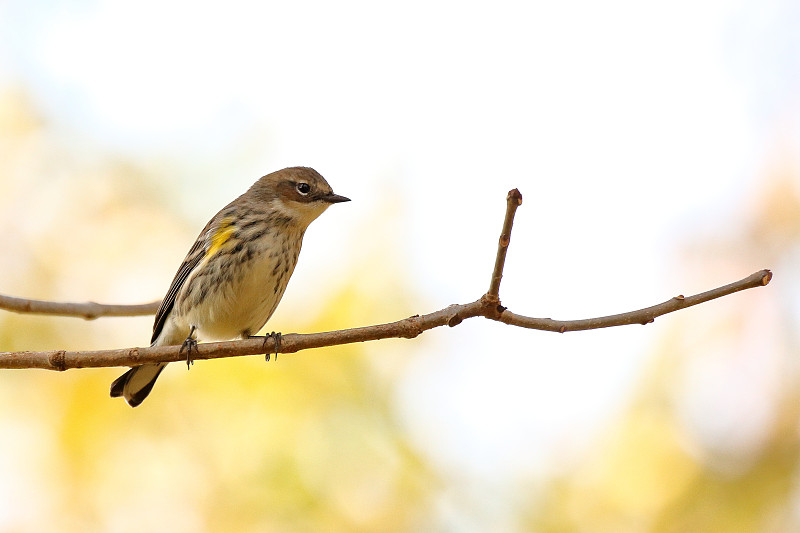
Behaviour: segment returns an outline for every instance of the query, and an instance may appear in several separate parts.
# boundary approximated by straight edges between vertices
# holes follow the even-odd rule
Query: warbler
[[[309,225],[332,204],[349,201],[346,197],[335,194],[325,179],[315,170],[305,167],[290,167],[263,176],[244,193],[213,216],[197,238],[177,272],[155,317],[151,346],[183,344],[189,358],[198,338],[205,340],[226,340],[251,337],[266,324],[280,302],[296,264],[305,232]],[[109,391],[112,397],[123,396],[131,407],[138,406],[150,393],[155,382],[167,363],[134,366],[113,382]]]

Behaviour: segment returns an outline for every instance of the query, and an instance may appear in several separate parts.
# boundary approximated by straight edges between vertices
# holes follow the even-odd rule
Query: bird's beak
[[[334,203],[347,202],[351,200],[346,197],[332,193],[323,197],[320,199],[328,203]]]

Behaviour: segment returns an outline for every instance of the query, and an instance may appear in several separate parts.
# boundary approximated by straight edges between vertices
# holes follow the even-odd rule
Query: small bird
[[[198,337],[204,340],[226,340],[249,337],[257,333],[272,315],[283,295],[296,264],[305,229],[332,204],[349,201],[346,197],[335,194],[325,179],[315,170],[305,167],[290,167],[263,176],[244,193],[217,213],[203,229],[179,268],[155,317],[151,346],[180,345],[187,350],[187,364]],[[134,366],[113,382],[109,391],[112,397],[123,396],[130,406],[137,407],[148,395],[167,362]]]

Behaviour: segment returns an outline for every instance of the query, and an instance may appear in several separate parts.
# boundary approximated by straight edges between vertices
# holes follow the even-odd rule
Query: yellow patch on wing
[[[235,232],[235,228],[232,218],[227,217],[222,220],[219,225],[210,238],[210,244],[206,252],[206,257],[210,257],[220,251],[220,250]]]

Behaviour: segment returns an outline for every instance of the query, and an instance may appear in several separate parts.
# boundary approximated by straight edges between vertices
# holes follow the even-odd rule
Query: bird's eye
[[[303,182],[296,184],[296,189],[300,194],[305,196],[309,193],[311,188],[309,184],[304,182]]]

